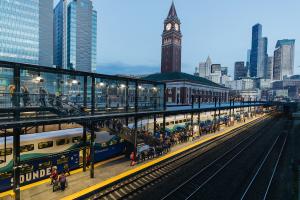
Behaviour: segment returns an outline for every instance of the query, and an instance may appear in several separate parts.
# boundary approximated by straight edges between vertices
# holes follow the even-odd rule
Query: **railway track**
[[[229,133],[214,139],[169,159],[170,160],[165,161],[147,169],[120,182],[110,187],[94,192],[87,199],[107,199],[111,200],[122,199],[126,199],[133,196],[137,193],[159,181],[168,176],[174,173],[177,169],[195,159],[214,148],[216,146],[220,144],[225,142],[229,143],[235,146],[228,151],[229,152],[234,149],[238,146],[243,144],[255,135],[252,133],[266,126],[265,120],[269,121],[269,123],[274,120],[271,115],[267,115],[261,119],[254,120],[254,121],[231,131]],[[233,137],[237,135],[240,135],[240,137]]]
[[[215,177],[219,175],[226,169],[230,169],[229,165],[239,158],[245,155],[243,153],[249,149],[254,143],[264,135],[264,133],[270,132],[270,126],[265,126],[258,134],[254,136],[245,143],[236,145],[231,151],[227,152],[198,172],[171,191],[161,199],[163,200],[176,199],[183,199],[187,200],[192,199],[199,199],[202,195],[209,183],[215,180],[219,180]],[[285,145],[288,133],[287,131],[279,134],[276,138],[268,148],[267,152],[264,155],[258,167],[253,174],[249,181],[245,184],[246,186],[242,194],[238,197],[231,198],[243,200],[248,199],[261,199],[265,200],[268,196],[268,192],[270,187]],[[266,172],[270,172],[267,175]]]
[[[264,200],[268,199],[269,191],[270,188],[277,169],[279,161],[280,161],[282,154],[283,151],[285,147],[288,135],[288,130],[284,130],[280,135],[278,135],[276,139],[270,147],[267,153],[264,157],[256,171],[251,180],[247,185],[247,186],[242,195],[241,200],[252,199],[260,199]]]

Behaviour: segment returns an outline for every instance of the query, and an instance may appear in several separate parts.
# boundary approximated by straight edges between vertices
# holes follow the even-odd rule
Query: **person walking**
[[[12,106],[18,106],[16,105],[17,103],[16,89],[15,85],[10,85],[9,88],[9,92],[11,99]]]
[[[46,107],[46,97],[47,93],[45,89],[41,87],[39,89],[39,99],[41,106]]]
[[[61,174],[59,177],[60,188],[63,192],[65,189],[67,180],[65,175],[64,172],[62,173]]]
[[[22,93],[23,103],[24,107],[28,107],[26,106],[30,105],[30,100],[29,91],[27,87],[25,86],[22,87],[22,91],[23,95]]]

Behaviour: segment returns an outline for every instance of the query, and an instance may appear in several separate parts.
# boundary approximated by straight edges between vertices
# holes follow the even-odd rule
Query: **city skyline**
[[[291,0],[284,3],[272,2],[273,12],[263,13],[264,8],[268,7],[268,3],[261,3],[254,15],[254,13],[249,12],[255,2],[241,4],[240,2],[233,0],[226,4],[221,2],[200,2],[192,1],[187,4],[182,1],[174,1],[177,11],[182,21],[183,44],[182,51],[182,71],[190,73],[193,73],[195,67],[209,55],[216,62],[229,67],[229,72],[232,76],[235,61],[243,60],[246,61],[247,51],[251,46],[251,27],[257,23],[262,23],[264,30],[264,36],[268,37],[269,41],[268,48],[268,54],[272,56],[277,40],[286,39],[296,39],[296,54],[297,56],[297,41],[300,30],[295,29],[293,25],[296,20],[296,8],[300,3]],[[111,74],[120,73],[120,69],[126,68],[125,73],[134,74],[141,74],[140,67],[141,65],[146,73],[160,72],[160,57],[161,51],[160,46],[163,23],[172,1],[160,2],[156,0],[149,2],[144,1],[140,2],[135,0],[128,2],[111,3],[111,1],[101,0],[103,1],[94,1],[95,10],[99,11],[98,34],[98,46],[97,67],[98,72]],[[283,16],[276,15],[282,6],[290,7],[290,11]],[[299,58],[295,56],[295,73],[300,73],[299,63]],[[215,12],[210,12],[206,9],[201,10],[200,8],[205,6],[211,8]],[[246,13],[242,19],[238,19],[243,13]],[[127,23],[118,22],[120,18]],[[232,30],[232,26],[240,27]],[[225,48],[230,47],[230,52]],[[222,38],[218,35],[222,32]],[[132,48],[128,49],[129,44]],[[223,18],[223,22],[219,20]],[[235,41],[243,41],[238,43]]]

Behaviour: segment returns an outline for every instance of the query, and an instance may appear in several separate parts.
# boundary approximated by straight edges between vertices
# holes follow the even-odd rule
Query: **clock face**
[[[168,30],[170,30],[172,26],[171,23],[168,23],[166,26],[166,30],[170,31]]]
[[[176,22],[175,26],[175,30],[178,31],[179,30],[179,26]]]

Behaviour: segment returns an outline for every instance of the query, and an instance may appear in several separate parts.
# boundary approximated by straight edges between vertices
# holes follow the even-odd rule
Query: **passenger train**
[[[82,141],[81,141],[83,130],[82,128],[73,128],[75,129],[70,129],[33,134],[25,135],[21,135],[21,142],[20,146],[21,156],[21,172],[20,181],[21,185],[25,185],[48,177],[50,176],[51,167],[55,165],[60,173],[67,166],[71,170],[77,169],[81,166],[83,161],[82,146]],[[125,141],[119,137],[111,134],[107,131],[102,131],[98,132],[95,132],[95,163],[117,155],[124,153],[126,146]],[[5,142],[4,138],[0,138],[0,193],[12,188],[13,147],[13,137],[7,137]],[[90,138],[90,133],[86,135]],[[86,154],[89,154],[88,149]],[[6,148],[4,147],[6,141]]]
[[[21,156],[21,172],[20,181],[21,185],[24,185],[44,179],[50,176],[51,166],[56,166],[60,173],[67,166],[70,171],[81,167],[83,162],[82,138],[83,128],[73,128],[75,129],[70,129],[33,134],[21,135],[21,142],[20,146]],[[99,162],[108,158],[123,154],[125,151],[127,146],[125,141],[118,136],[112,134],[108,131],[95,132],[95,162]],[[6,137],[6,142],[3,136],[0,140],[0,192],[2,192],[12,188],[13,146],[13,137]],[[170,132],[184,128],[191,122],[191,115],[180,115],[176,117],[166,117],[166,130]],[[152,118],[148,120],[143,120],[138,122],[138,128],[146,130],[153,131],[154,127],[154,122]],[[163,118],[157,118],[157,123],[161,128],[163,125]],[[130,123],[127,127],[133,128],[134,124]],[[89,132],[87,135],[87,142],[90,138]],[[204,117],[207,117],[211,118],[211,113]],[[87,148],[87,155],[89,152]],[[196,123],[196,115],[195,118]]]

